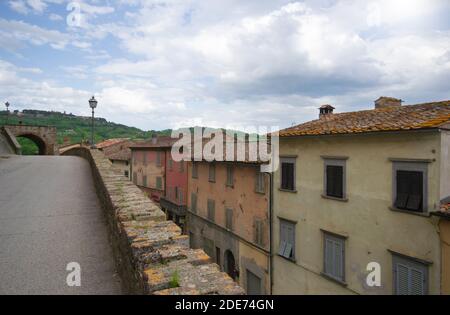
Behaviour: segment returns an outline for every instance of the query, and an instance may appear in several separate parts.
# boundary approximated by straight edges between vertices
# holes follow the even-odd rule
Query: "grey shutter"
[[[283,220],[280,220],[280,245],[279,254],[284,257],[287,258],[293,258],[294,256],[295,238],[295,229],[294,231],[295,226],[294,224]]]
[[[408,259],[407,257],[394,255],[393,257],[394,271],[394,278],[395,294],[400,295],[424,295],[428,293],[428,266],[417,261],[413,259]]]
[[[325,273],[329,275],[332,275],[332,272],[334,264],[334,242],[330,239],[326,237],[325,242]]]
[[[285,221],[280,220],[280,240],[279,255],[284,256],[284,254],[286,247],[286,240],[287,242],[286,234],[286,226]]]
[[[195,193],[191,193],[191,210],[192,212],[196,212],[197,210],[197,195]]]
[[[336,241],[334,242],[335,258],[335,276],[338,280],[339,279],[343,280],[343,246],[342,242],[338,241]]]
[[[396,294],[399,295],[408,295],[409,289],[408,291],[409,283],[409,268],[406,266],[402,264],[398,263],[396,267]]]
[[[232,221],[233,214],[233,210],[228,208],[226,208],[226,228],[230,230],[234,229],[233,228]]]
[[[410,268],[410,277],[409,290],[409,294],[414,295],[421,295],[425,294],[424,285],[425,281],[425,277],[423,272],[421,270],[413,268]]]
[[[278,254],[282,256],[284,256],[284,254],[286,247],[286,243],[285,241],[281,241],[280,244],[279,250]]]

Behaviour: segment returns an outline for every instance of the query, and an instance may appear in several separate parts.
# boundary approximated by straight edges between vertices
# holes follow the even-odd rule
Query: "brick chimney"
[[[403,101],[400,99],[389,97],[382,96],[376,100],[375,101],[375,109],[386,108],[396,107],[400,107]]]
[[[320,111],[319,116],[320,120],[321,119],[328,115],[332,115],[335,108],[332,106],[328,104],[320,106],[319,111]]]

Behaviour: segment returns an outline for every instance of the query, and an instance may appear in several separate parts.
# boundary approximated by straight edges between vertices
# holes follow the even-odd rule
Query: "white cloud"
[[[13,0],[8,2],[11,9],[21,14],[28,14],[28,8],[26,4],[23,0]]]
[[[43,13],[47,6],[44,1],[40,0],[27,0],[27,4],[36,12],[39,13]]]
[[[53,21],[59,21],[63,20],[63,17],[57,14],[53,13],[52,12],[49,16],[49,19]]]

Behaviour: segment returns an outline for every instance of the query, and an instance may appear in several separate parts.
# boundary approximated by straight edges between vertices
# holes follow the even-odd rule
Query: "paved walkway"
[[[42,156],[0,156],[0,294],[121,294],[120,278],[115,272],[111,248],[108,240],[107,225],[94,188],[89,166],[86,160],[76,157]],[[81,267],[81,287],[69,287],[66,283],[67,274],[66,267],[69,262],[78,262]]]

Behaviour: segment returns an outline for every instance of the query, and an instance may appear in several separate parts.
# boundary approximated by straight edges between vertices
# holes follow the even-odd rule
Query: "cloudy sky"
[[[112,121],[148,129],[161,129],[195,125],[204,125],[216,127],[262,125],[285,127],[318,117],[318,105],[329,103],[335,106],[338,112],[371,108],[375,99],[382,95],[400,97],[408,104],[450,98],[450,0],[310,0],[298,1],[266,0],[89,0],[78,1],[52,0],[0,0],[0,99],[2,103],[8,100],[14,109],[30,108],[63,111],[89,115],[88,99],[94,93],[99,102],[98,115]]]

